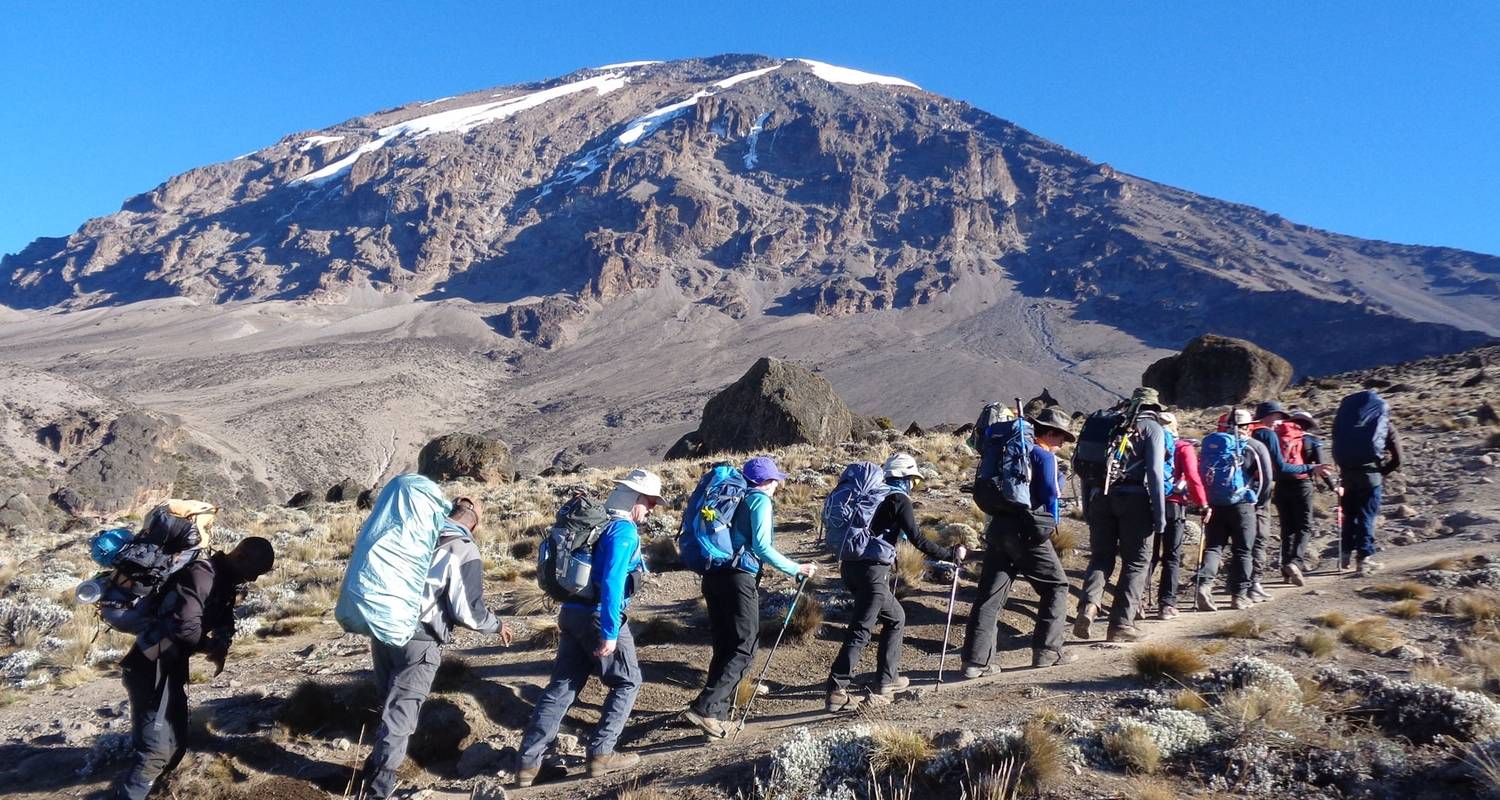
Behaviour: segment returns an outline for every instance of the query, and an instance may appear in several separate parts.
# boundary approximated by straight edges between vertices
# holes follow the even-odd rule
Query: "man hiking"
[[[1211,592],[1226,546],[1231,551],[1228,583],[1232,608],[1237,610],[1251,608],[1249,593],[1253,580],[1253,554],[1256,532],[1256,501],[1269,488],[1270,476],[1269,458],[1255,451],[1264,446],[1250,437],[1251,413],[1243,409],[1235,409],[1221,421],[1221,431],[1205,438],[1199,460],[1199,471],[1209,502],[1209,513],[1206,525],[1204,558],[1196,577],[1196,606],[1198,611],[1217,611]]]
[[[1313,497],[1316,479],[1333,488],[1328,466],[1304,473],[1277,474],[1273,489],[1273,498],[1281,530],[1281,570],[1284,578],[1294,586],[1305,586],[1304,574],[1308,571],[1307,544],[1313,525]],[[1306,411],[1294,410],[1275,428],[1283,463],[1290,465],[1302,464],[1316,466],[1324,464],[1321,440],[1309,432],[1318,428],[1315,418]]]
[[[1161,535],[1157,537],[1153,555],[1153,565],[1159,563],[1161,571],[1158,595],[1158,615],[1161,620],[1169,620],[1178,616],[1177,593],[1180,581],[1182,551],[1187,532],[1187,519],[1190,512],[1196,512],[1200,517],[1208,504],[1203,484],[1199,475],[1197,451],[1193,442],[1180,437],[1176,415],[1169,412],[1159,414],[1159,420],[1174,438],[1171,483],[1171,492],[1168,496],[1166,527]]]
[[[1333,430],[1333,459],[1339,470],[1342,493],[1340,503],[1344,521],[1341,533],[1343,558],[1340,568],[1348,567],[1351,559],[1356,561],[1358,575],[1365,576],[1379,571],[1384,566],[1372,558],[1377,549],[1374,537],[1383,491],[1384,477],[1401,468],[1403,457],[1402,446],[1396,427],[1391,420],[1387,403],[1372,389],[1344,397],[1336,415]]]
[[[234,610],[240,588],[272,570],[275,555],[269,540],[249,536],[231,551],[193,560],[170,576],[158,592],[155,614],[122,661],[122,679],[131,706],[133,763],[117,789],[116,796],[125,800],[145,799],[161,776],[174,770],[185,755],[189,716],[185,688],[189,678],[189,658],[196,653],[205,653],[221,673],[235,631]]]
[[[480,507],[469,498],[458,498],[440,530],[422,596],[419,623],[410,641],[399,647],[371,638],[375,683],[383,695],[381,720],[364,766],[364,790],[360,796],[372,800],[383,800],[391,795],[397,782],[397,772],[405,758],[409,739],[416,731],[421,708],[427,698],[441,661],[440,647],[448,642],[455,625],[487,635],[499,634],[501,645],[510,646],[513,632],[486,607],[483,596],[483,561],[472,536],[480,523]]]
[[[697,726],[711,739],[722,739],[729,733],[723,722],[728,719],[735,690],[753,663],[760,622],[758,583],[764,564],[795,578],[811,578],[817,569],[811,562],[798,564],[783,556],[775,547],[773,495],[786,476],[769,456],[749,458],[740,472],[749,488],[738,505],[730,524],[730,552],[737,555],[730,565],[704,573],[701,585],[707,606],[712,649],[705,686],[683,715],[685,719]]]
[[[1138,409],[1133,427],[1124,432],[1126,451],[1120,477],[1112,482],[1106,494],[1100,486],[1088,505],[1091,552],[1073,631],[1078,638],[1088,640],[1107,581],[1118,558],[1122,571],[1116,585],[1106,640],[1133,643],[1144,636],[1135,624],[1155,536],[1165,530],[1168,480],[1165,474],[1167,434],[1156,417],[1162,410],[1156,389],[1139,388],[1132,394],[1132,405]]]
[[[909,679],[899,674],[905,613],[891,586],[891,562],[875,560],[840,560],[841,577],[854,599],[844,643],[833,664],[828,678],[826,708],[831,712],[843,710],[853,704],[853,698],[847,691],[854,670],[877,622],[882,625],[879,647],[874,695],[888,697],[909,686]],[[870,521],[870,533],[889,544],[888,552],[893,553],[902,537],[908,538],[918,550],[931,559],[961,562],[967,551],[962,545],[950,549],[932,542],[919,529],[910,495],[921,478],[917,463],[911,455],[899,453],[890,457],[882,467],[890,491],[880,503]]]
[[[1263,571],[1268,558],[1270,527],[1270,506],[1281,487],[1289,483],[1296,484],[1289,491],[1300,492],[1299,484],[1305,486],[1309,475],[1323,476],[1329,467],[1302,463],[1300,449],[1289,452],[1278,431],[1282,423],[1290,417],[1278,401],[1266,401],[1257,406],[1251,428],[1251,437],[1263,446],[1270,463],[1272,480],[1267,495],[1258,499],[1256,506],[1256,534],[1252,583],[1249,594],[1252,601],[1262,602],[1271,598],[1262,585]],[[1283,561],[1283,574],[1295,585],[1301,585],[1299,569],[1289,573]]]
[[[636,468],[617,481],[604,506],[609,520],[594,546],[589,581],[595,601],[579,599],[562,603],[558,618],[560,639],[549,683],[541,695],[521,739],[516,776],[517,786],[531,786],[540,770],[543,755],[558,733],[561,722],[591,675],[596,673],[607,690],[601,709],[600,718],[587,744],[587,769],[591,778],[636,766],[640,755],[616,751],[616,744],[632,709],[642,681],[632,635],[625,614],[643,565],[638,527],[661,501],[662,481],[654,472]]]
[[[1001,670],[995,659],[998,620],[1016,576],[1024,576],[1039,596],[1039,611],[1033,635],[1032,667],[1046,667],[1073,662],[1076,656],[1063,650],[1068,587],[1068,579],[1051,538],[1060,518],[1056,452],[1059,447],[1075,440],[1071,418],[1058,407],[1041,409],[1030,421],[1034,427],[1034,444],[1028,455],[1030,466],[1030,511],[993,516],[985,532],[986,549],[975,601],[966,626],[963,654],[963,677],[970,679],[993,675]]]

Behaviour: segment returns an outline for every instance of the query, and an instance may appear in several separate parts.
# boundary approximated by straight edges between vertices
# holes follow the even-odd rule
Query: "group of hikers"
[[[853,683],[862,654],[879,627],[876,672],[862,697],[888,699],[911,684],[900,672],[905,611],[896,597],[891,573],[902,538],[930,559],[952,565],[948,623],[952,624],[962,563],[974,555],[983,559],[960,653],[964,680],[997,674],[998,620],[1016,578],[1029,580],[1039,597],[1030,664],[1042,669],[1074,660],[1064,647],[1069,580],[1052,538],[1062,518],[1060,449],[1072,444],[1076,494],[1089,530],[1090,554],[1071,631],[1077,639],[1092,640],[1109,578],[1120,564],[1104,635],[1109,642],[1142,639],[1143,596],[1159,568],[1158,618],[1177,618],[1189,516],[1203,520],[1202,554],[1190,583],[1198,611],[1218,610],[1212,589],[1226,559],[1229,606],[1237,610],[1271,598],[1264,585],[1273,503],[1280,519],[1282,578],[1299,587],[1318,561],[1309,554],[1315,481],[1340,493],[1339,571],[1353,564],[1361,576],[1376,571],[1374,532],[1384,475],[1401,467],[1401,446],[1384,400],[1370,390],[1352,395],[1339,407],[1330,454],[1313,415],[1272,402],[1228,410],[1200,444],[1179,435],[1178,420],[1148,388],[1111,408],[1076,418],[1055,405],[987,405],[971,435],[979,463],[968,491],[988,519],[979,553],[933,541],[918,524],[912,498],[923,482],[923,469],[910,453],[847,466],[822,508],[823,543],[837,555],[842,583],[853,598],[847,628],[826,680],[826,709],[841,712],[861,702]],[[512,631],[483,602],[483,563],[474,539],[485,512],[472,498],[449,499],[425,476],[407,473],[384,485],[354,544],[334,614],[346,630],[368,636],[382,708],[358,796],[389,798],[440,662],[440,648],[460,626],[512,643]],[[149,514],[139,534],[110,530],[95,538],[95,557],[115,570],[90,597],[110,624],[138,635],[124,663],[134,726],[135,762],[117,789],[121,798],[142,798],[184,755],[188,655],[206,651],[222,670],[239,589],[270,570],[274,557],[267,540],[249,537],[227,554],[211,554],[206,533],[214,509],[174,504]],[[640,757],[616,747],[643,681],[627,613],[644,570],[640,526],[664,501],[661,477],[639,467],[618,478],[601,504],[581,491],[564,503],[538,549],[538,584],[559,601],[559,639],[550,674],[521,739],[514,773],[517,786],[531,786],[563,720],[591,675],[607,690],[587,746],[587,771],[592,777],[629,769]],[[686,501],[677,543],[682,564],[700,575],[712,650],[703,687],[681,715],[712,743],[742,727],[750,708],[731,718],[739,688],[751,671],[761,633],[761,576],[769,568],[797,580],[789,617],[818,565],[790,560],[777,548],[774,497],[788,477],[769,456],[756,456],[737,466],[722,462],[709,469]]]

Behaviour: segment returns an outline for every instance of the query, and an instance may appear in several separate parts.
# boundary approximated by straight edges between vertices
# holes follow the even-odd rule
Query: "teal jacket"
[[[799,566],[775,549],[774,508],[772,498],[759,489],[751,488],[739,504],[731,524],[731,545],[735,552],[743,552],[750,557],[740,559],[737,565],[752,574],[759,574],[763,562],[788,575],[796,576]]]

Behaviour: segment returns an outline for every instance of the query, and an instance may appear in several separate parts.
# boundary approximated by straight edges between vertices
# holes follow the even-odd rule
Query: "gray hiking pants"
[[[1260,583],[1269,558],[1269,538],[1271,529],[1270,514],[1270,501],[1255,506],[1254,517],[1254,533],[1252,575],[1252,583]]]
[[[1110,619],[1110,629],[1132,625],[1139,614],[1153,543],[1153,514],[1149,499],[1145,494],[1130,494],[1121,492],[1095,498],[1089,512],[1091,554],[1082,589],[1082,603],[1098,606],[1117,558],[1121,563],[1121,574],[1116,586]]]
[[[965,665],[988,666],[995,655],[998,619],[1007,601],[1015,579],[1024,575],[1038,595],[1038,615],[1033,635],[1033,650],[1062,653],[1068,589],[1068,579],[1051,539],[1038,542],[1028,539],[1013,520],[996,516],[986,530],[986,552],[974,602],[967,621],[962,659]]]
[[[428,640],[413,640],[400,648],[371,639],[372,655],[376,686],[382,693],[384,700],[380,726],[377,730],[371,752],[365,763],[365,797],[374,800],[383,800],[395,789],[397,770],[404,761],[409,740],[417,728],[420,711],[431,689],[441,658],[438,643]]]
[[[882,625],[877,664],[877,685],[889,685],[899,677],[905,613],[890,586],[890,565],[845,561],[840,566],[843,581],[853,597],[851,616],[844,643],[833,664],[827,684],[828,691],[845,689],[852,679],[853,672],[877,622]]]
[[[129,698],[131,711],[133,760],[132,767],[120,785],[118,795],[127,800],[141,800],[149,794],[159,777],[174,770],[184,756],[188,721],[187,699],[185,689],[189,673],[187,656],[166,656],[159,661],[149,660],[135,647],[122,662],[122,680]]]
[[[642,681],[632,635],[627,622],[621,621],[614,654],[602,659],[593,655],[601,640],[597,614],[591,610],[564,606],[559,613],[560,641],[550,680],[535,708],[521,741],[518,760],[521,767],[538,767],[546,750],[558,733],[562,721],[591,674],[598,674],[608,693],[602,705],[600,720],[588,742],[587,751],[590,756],[611,754],[631,712]]]
[[[1215,579],[1226,547],[1231,550],[1228,589],[1231,595],[1247,594],[1253,582],[1253,553],[1256,530],[1256,512],[1251,504],[1237,504],[1230,506],[1213,506],[1204,534],[1206,538],[1204,557],[1196,579],[1199,588],[1211,585]]]

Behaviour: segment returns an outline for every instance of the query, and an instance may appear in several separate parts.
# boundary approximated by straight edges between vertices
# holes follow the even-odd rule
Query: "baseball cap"
[[[748,460],[743,467],[742,471],[747,481],[751,484],[759,484],[774,480],[785,481],[788,475],[780,471],[773,459],[767,456],[757,456]]]

